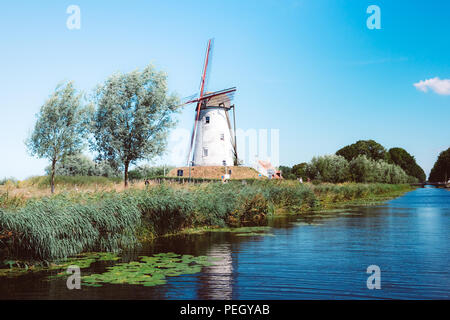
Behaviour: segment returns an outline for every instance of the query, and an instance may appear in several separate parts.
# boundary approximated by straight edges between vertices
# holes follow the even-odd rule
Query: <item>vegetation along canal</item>
[[[448,299],[450,295],[450,234],[450,192],[444,189],[432,188],[419,188],[382,205],[349,208],[319,213],[310,216],[300,215],[278,216],[270,220],[268,227],[244,228],[210,232],[199,232],[159,238],[135,252],[115,256],[111,254],[94,255],[79,261],[83,278],[81,290],[69,290],[66,285],[68,274],[59,270],[26,273],[20,276],[0,278],[0,299],[9,299],[198,299],[320,299],[339,298],[362,299],[370,298],[391,299],[419,298],[432,299]],[[366,271],[369,265],[378,265],[381,271],[381,290],[368,290],[366,282],[369,275]]]

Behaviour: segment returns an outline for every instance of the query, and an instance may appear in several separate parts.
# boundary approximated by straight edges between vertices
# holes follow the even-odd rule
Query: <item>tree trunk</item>
[[[55,178],[55,171],[56,159],[53,159],[52,161],[51,178],[51,182],[50,180],[51,186],[51,192],[53,195],[54,191],[55,181],[54,182]]]
[[[124,178],[124,185],[126,189],[128,186],[128,174],[129,162],[125,162]]]

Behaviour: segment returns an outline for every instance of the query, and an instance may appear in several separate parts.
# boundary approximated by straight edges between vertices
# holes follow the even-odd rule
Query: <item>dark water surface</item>
[[[144,248],[137,254],[144,255],[160,252],[173,252],[183,254],[218,256],[220,260],[215,266],[205,267],[201,273],[170,278],[167,284],[154,287],[126,285],[105,285],[99,288],[83,286],[81,290],[68,290],[64,279],[46,280],[47,273],[32,274],[12,279],[0,278],[0,299],[254,299],[450,299],[450,191],[442,189],[421,188],[380,206],[355,208],[313,217],[277,217],[271,223],[273,236],[238,236],[234,233],[208,233],[201,235],[187,235],[160,239],[150,247]],[[381,290],[369,290],[366,285],[367,269],[372,264],[381,268]],[[89,271],[98,271],[99,266],[93,265]]]

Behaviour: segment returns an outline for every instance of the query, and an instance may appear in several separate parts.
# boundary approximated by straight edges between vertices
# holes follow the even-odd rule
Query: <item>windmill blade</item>
[[[232,146],[233,148],[233,153],[235,160],[235,165],[237,162],[237,147],[235,134],[233,134],[233,128],[232,130],[230,119],[228,110],[225,110],[225,113],[228,126],[230,134]]]
[[[213,92],[210,92],[203,95],[202,99],[206,99],[221,95],[233,95],[233,97],[236,90],[236,87],[232,87],[230,88],[229,88]]]
[[[184,102],[178,106],[182,106],[187,104],[196,103],[204,101],[208,101],[208,104],[213,104],[217,105],[224,102],[228,101],[232,101],[234,98],[235,93],[236,89],[235,87],[227,89],[203,95],[203,97],[199,98],[198,95],[194,95],[183,99]]]
[[[235,87],[227,89],[226,89],[219,91],[205,94],[204,96],[192,101],[203,101],[209,105],[214,106],[218,106],[223,103],[224,104],[227,102],[231,102],[234,98],[235,93],[236,89]]]
[[[199,98],[202,98],[204,94],[205,91],[206,77],[208,71],[208,67],[211,56],[211,50],[213,39],[209,39],[207,47],[203,70],[202,75],[200,86],[200,93]]]
[[[208,42],[207,49],[205,54],[204,65],[204,69],[202,75],[202,76],[199,87],[200,95],[201,97],[207,90],[210,76],[212,64],[213,56],[214,42],[214,38],[212,38],[208,40]]]
[[[235,165],[238,166],[239,164],[239,160],[237,150],[237,146],[236,129],[236,111],[235,105],[232,105],[231,107],[233,110],[233,120],[234,138],[234,149]]]
[[[204,65],[201,82],[200,89],[200,91],[196,109],[197,112],[195,121],[194,125],[194,129],[191,138],[191,143],[188,158],[190,158],[191,153],[196,134],[197,124],[199,118],[202,101],[201,101],[203,97],[205,91],[206,77],[208,71],[208,67],[210,60],[212,51],[212,47],[213,39],[209,39],[208,43],[207,48]]]
[[[205,96],[204,99],[206,99],[208,103],[208,105],[219,106],[219,105],[229,103],[234,99],[235,89],[233,91],[225,93],[216,94],[212,96],[208,97],[209,96]]]
[[[234,149],[234,147],[235,143],[233,137],[233,133],[232,129],[229,115],[228,110],[225,110],[225,113],[228,126],[230,134],[232,145]]]
[[[189,104],[198,102],[198,94],[194,94],[192,95],[181,99],[181,103],[176,107],[181,107]]]
[[[200,101],[197,103],[197,107],[196,109],[197,111],[194,123],[194,127],[192,132],[191,139],[190,147],[188,155],[188,163],[189,165],[189,160],[191,155],[194,144],[194,142],[196,134],[197,125],[199,118],[201,106],[201,102]]]
[[[187,157],[187,162],[188,166],[190,166],[189,161],[190,163],[190,158],[193,146],[194,141],[195,129],[196,123],[196,119],[195,119],[192,130],[190,142],[190,146]]]

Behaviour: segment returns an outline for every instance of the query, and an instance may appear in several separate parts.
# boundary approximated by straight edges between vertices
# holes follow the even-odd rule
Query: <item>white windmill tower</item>
[[[237,165],[236,133],[235,128],[235,106],[231,104],[236,89],[235,87],[214,92],[206,92],[208,68],[211,62],[212,50],[212,38],[208,43],[202,76],[199,94],[185,102],[184,104],[196,103],[195,116],[195,120],[191,138],[188,156],[188,165],[199,166],[230,166]],[[231,126],[229,112],[233,108],[233,130]]]

